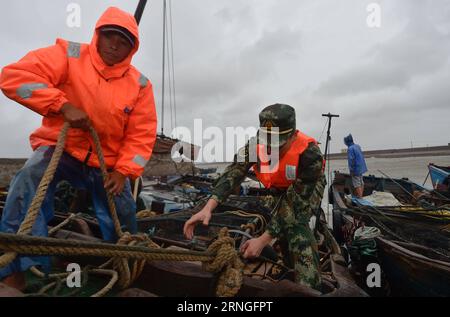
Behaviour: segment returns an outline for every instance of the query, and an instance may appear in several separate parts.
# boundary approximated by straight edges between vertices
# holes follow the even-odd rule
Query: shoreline
[[[414,148],[392,149],[375,150],[363,151],[365,157],[386,158],[412,157],[435,156],[450,156],[450,142],[449,145],[443,146],[422,147]],[[23,164],[28,158],[0,158],[0,165],[16,164],[21,163]],[[330,153],[330,159],[346,159],[347,155],[346,151],[341,153]],[[225,162],[203,163],[199,164],[213,164],[232,163],[224,161]]]
[[[385,160],[399,159],[403,161],[405,159],[423,158],[427,157],[430,159],[423,159],[423,166],[420,167],[426,172],[428,163],[439,163],[442,165],[450,165],[450,159],[446,159],[442,157],[450,157],[450,146],[444,147],[437,147],[412,151],[411,149],[395,150],[365,151],[364,153],[366,160],[378,159]],[[0,187],[6,187],[20,168],[22,168],[27,159],[23,158],[0,158]],[[214,162],[210,163],[198,162],[194,162],[194,166],[198,168],[218,168],[223,169],[227,165],[231,164],[233,162]],[[335,153],[330,155],[330,162],[339,162],[338,165],[346,166],[345,163],[347,157],[346,153]],[[156,160],[145,168],[152,170],[155,168],[154,164],[162,164]],[[403,168],[399,169],[405,172]]]
[[[442,146],[426,147],[407,149],[394,149],[378,150],[362,151],[366,159],[371,158],[384,158],[388,159],[401,158],[428,157],[435,157],[450,156],[450,145],[446,146]],[[341,153],[331,153],[329,159],[330,161],[337,160],[347,160],[347,152]],[[211,163],[197,162],[194,164],[205,166],[219,164],[229,164],[233,162],[213,162]]]
[[[436,156],[450,156],[450,144],[445,146],[422,147],[418,148],[396,149],[377,150],[369,151],[363,151],[364,156],[367,158],[371,157],[378,158],[394,158],[413,157]],[[334,153],[330,154],[330,159],[347,159],[347,152],[342,153]]]

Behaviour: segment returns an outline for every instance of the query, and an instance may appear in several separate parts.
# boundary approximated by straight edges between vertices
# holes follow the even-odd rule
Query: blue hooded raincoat
[[[351,134],[344,138],[344,142],[348,147],[348,164],[349,170],[351,175],[357,176],[361,176],[368,170],[366,164],[360,145],[354,143],[353,138]]]

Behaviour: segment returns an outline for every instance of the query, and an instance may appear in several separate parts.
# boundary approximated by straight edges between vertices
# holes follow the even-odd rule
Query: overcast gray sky
[[[177,100],[177,125],[192,128],[194,119],[202,117],[204,126],[239,126],[246,127],[258,125],[258,113],[263,107],[277,102],[290,104],[296,108],[298,129],[319,139],[326,120],[320,114],[330,112],[342,116],[333,121],[332,134],[333,140],[331,152],[337,152],[344,147],[342,138],[351,131],[357,143],[367,150],[416,146],[449,144],[450,100],[450,0],[393,0],[385,1],[343,0],[172,0]],[[1,67],[18,60],[30,50],[52,45],[57,37],[80,42],[90,42],[96,20],[108,6],[114,5],[133,13],[138,1],[119,1],[11,0],[2,1],[0,15]],[[141,46],[132,63],[151,79],[153,84],[160,120],[162,49],[162,0],[149,0],[140,25]],[[40,116],[0,94],[0,157],[28,157],[31,151],[28,141],[29,134],[40,125]],[[71,2],[81,5],[81,28],[71,28],[66,25],[67,7]],[[366,21],[369,14],[366,9],[369,3],[378,3],[381,8],[381,28],[368,28]],[[165,133],[171,131],[170,120],[166,111]]]

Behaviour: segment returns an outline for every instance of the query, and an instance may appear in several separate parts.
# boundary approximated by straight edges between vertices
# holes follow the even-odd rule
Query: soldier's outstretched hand
[[[205,207],[199,212],[192,216],[185,224],[183,230],[184,234],[187,239],[192,239],[193,237],[194,229],[197,224],[197,223],[201,222],[206,226],[208,225],[211,218],[212,213],[209,209]]]
[[[200,212],[197,213],[190,218],[185,224],[183,230],[184,234],[186,238],[191,239],[193,238],[194,229],[197,224],[197,223],[201,222],[206,226],[208,225],[212,215],[212,213],[217,206],[218,206],[218,202],[214,199],[210,198]]]

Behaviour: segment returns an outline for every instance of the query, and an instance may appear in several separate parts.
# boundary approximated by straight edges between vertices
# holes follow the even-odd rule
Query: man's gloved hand
[[[70,103],[65,103],[61,108],[60,112],[61,112],[63,116],[65,121],[69,123],[72,128],[79,128],[85,131],[89,130],[90,121],[88,115],[83,111],[77,108],[73,105]]]
[[[116,171],[114,171],[108,174],[107,180],[104,185],[105,189],[109,192],[115,195],[122,193],[125,184],[126,178],[124,175]]]

